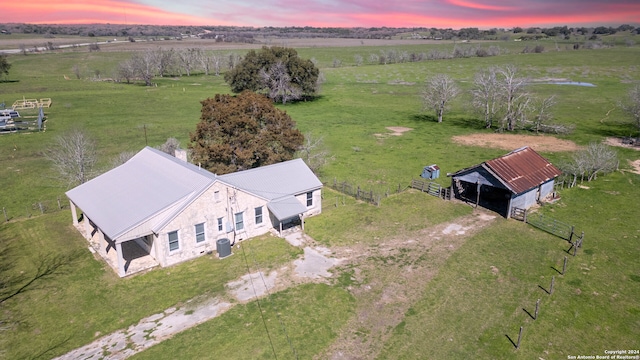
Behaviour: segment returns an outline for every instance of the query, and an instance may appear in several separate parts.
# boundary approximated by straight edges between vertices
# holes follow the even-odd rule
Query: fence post
[[[578,246],[581,247],[582,247],[582,244],[584,236],[584,230],[583,232],[582,230],[581,235],[578,242]]]
[[[539,308],[540,299],[537,299],[536,306],[534,314],[534,320],[538,320],[537,319]]]
[[[567,258],[568,257],[564,256],[564,260],[562,274],[563,275],[565,274],[567,262]]]
[[[517,344],[516,347],[517,350],[519,348],[521,340],[523,329],[522,325],[520,328]]]
[[[59,196],[57,197],[58,209],[61,210],[62,208],[60,198]]]
[[[399,182],[398,186],[398,190],[397,193],[400,193],[401,191],[401,185]]]
[[[43,202],[38,202],[38,205],[42,215],[43,213],[44,215],[44,209],[42,203]]]
[[[555,280],[555,276],[552,276],[550,288],[549,294],[551,295],[553,293],[553,289]]]
[[[574,226],[571,226],[571,232],[569,238],[569,242],[572,242],[574,231]]]
[[[359,185],[357,187],[356,198],[358,201],[360,194],[360,187]]]
[[[9,221],[7,214],[6,209],[7,208],[3,207],[3,211],[6,223],[7,222]]]

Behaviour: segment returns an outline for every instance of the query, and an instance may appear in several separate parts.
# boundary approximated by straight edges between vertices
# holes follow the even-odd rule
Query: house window
[[[195,225],[195,232],[196,242],[199,243],[205,241],[205,228],[204,223],[200,223]]]
[[[173,231],[168,233],[169,248],[170,252],[175,251],[179,249],[179,244],[178,231]]]
[[[240,213],[235,213],[235,227],[236,231],[242,230],[244,228],[243,217],[243,212],[238,212]]]
[[[217,224],[218,232],[223,232],[223,217],[219,217],[217,220]]]
[[[306,195],[306,201],[307,207],[309,207],[313,206],[313,192],[307,192]]]
[[[220,200],[220,192],[221,191],[218,190],[214,191],[214,200],[217,202],[221,201]]]
[[[257,224],[261,224],[263,220],[263,214],[262,207],[256,207],[255,210],[255,223]]]

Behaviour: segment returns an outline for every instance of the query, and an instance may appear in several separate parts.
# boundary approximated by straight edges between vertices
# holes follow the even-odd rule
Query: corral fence
[[[2,214],[4,222],[8,222],[12,220],[22,219],[59,211],[69,207],[66,196],[59,196],[55,199],[43,200],[39,200],[29,204],[20,205],[2,206]]]
[[[581,247],[584,235],[584,231],[578,236],[575,230],[575,226],[563,222],[541,213],[531,213],[524,209],[514,207],[511,213],[511,217],[524,222],[551,234],[566,240],[573,245],[571,247]]]
[[[448,187],[444,187],[436,182],[430,181],[419,180],[413,179],[410,186],[411,188],[419,190],[422,192],[425,192],[432,196],[439,197],[446,200],[451,200],[451,189]]]
[[[379,188],[375,189],[373,187],[365,188],[347,181],[338,181],[335,177],[328,185],[333,189],[344,194],[355,198],[356,199],[379,206],[382,199],[388,197],[392,192],[390,188],[382,189]],[[398,190],[393,192],[398,193],[402,191],[401,185],[398,185]]]

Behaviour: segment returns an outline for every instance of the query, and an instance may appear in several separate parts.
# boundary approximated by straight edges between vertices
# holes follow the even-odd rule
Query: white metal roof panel
[[[114,240],[173,204],[186,198],[194,198],[212,184],[216,178],[214,174],[152,148],[146,147],[124,164],[105,173],[67,192],[67,196],[108,236]]]
[[[322,183],[300,158],[283,162],[228,174],[218,176],[219,180],[268,200],[273,200],[286,196],[300,194],[317,189],[322,188]]]
[[[271,213],[280,221],[282,221],[299,215],[303,213],[307,210],[305,206],[294,196],[288,196],[268,203],[267,206]]]

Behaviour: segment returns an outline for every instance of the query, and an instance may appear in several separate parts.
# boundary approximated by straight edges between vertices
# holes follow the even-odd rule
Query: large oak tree
[[[223,174],[248,169],[292,159],[295,153],[302,145],[304,137],[295,127],[295,123],[287,113],[275,107],[272,102],[266,96],[249,91],[245,91],[236,96],[219,94],[202,101],[201,119],[197,126],[196,131],[190,135],[191,142],[189,146],[192,152],[192,161],[217,174]]]
[[[256,92],[265,91],[274,101],[281,102],[315,94],[317,88],[319,69],[309,60],[300,58],[294,49],[283,47],[265,47],[258,51],[250,50],[240,63],[236,65],[233,69],[225,74],[225,79],[235,94],[249,89]]]

